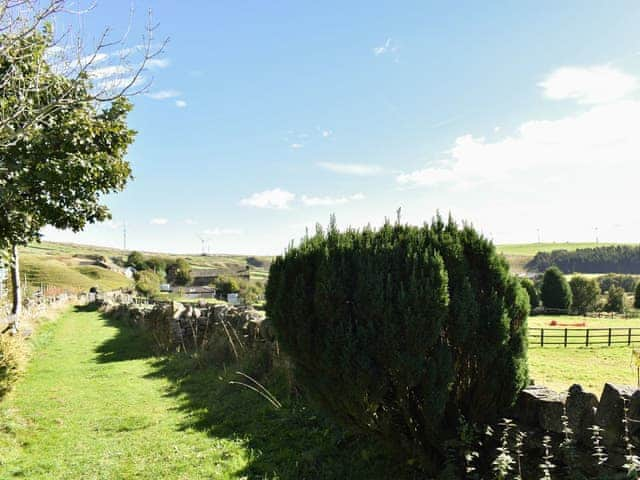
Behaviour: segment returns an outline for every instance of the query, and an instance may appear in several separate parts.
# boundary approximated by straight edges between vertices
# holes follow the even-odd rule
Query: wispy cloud
[[[187,107],[187,102],[183,100],[177,100],[176,99],[175,104],[178,108],[183,108]]]
[[[153,58],[146,61],[146,67],[153,69],[158,69],[167,68],[170,64],[171,63],[169,59],[163,58],[165,59],[159,59]]]
[[[168,219],[164,218],[154,218],[150,220],[150,224],[155,225],[164,225],[168,224]]]
[[[328,130],[322,130],[322,132],[321,134],[323,138],[327,138],[331,136],[333,134],[332,130]]]
[[[543,90],[546,97],[555,100],[573,99],[582,104],[601,104],[621,99],[638,89],[638,80],[633,76],[606,65],[599,65],[588,67],[562,67],[554,71],[538,84]]]
[[[182,95],[181,91],[173,90],[159,90],[161,91],[151,92],[146,95],[152,99],[159,100],[164,100],[178,97]]]
[[[97,79],[99,80],[117,76],[129,74],[131,71],[131,67],[124,65],[112,65],[104,67],[89,70],[88,74],[90,78]]]
[[[296,149],[300,149],[304,147],[304,145],[300,143],[294,143],[290,145],[290,148],[296,150]]]
[[[96,86],[100,91],[104,91],[108,92],[113,91],[118,91],[123,89],[127,87],[134,89],[143,87],[147,83],[147,79],[141,75],[136,78],[130,77],[112,78],[100,81]]]
[[[330,206],[344,204],[354,201],[362,200],[366,197],[362,193],[358,193],[353,195],[348,196],[336,197],[327,196],[319,197],[309,196],[303,195],[301,201],[306,206]]]
[[[285,209],[289,208],[290,203],[294,201],[296,194],[277,188],[255,193],[248,197],[241,200],[240,204],[244,206],[249,206],[257,208],[280,209]]]
[[[384,43],[380,46],[374,47],[372,50],[374,55],[377,56],[387,55],[391,55],[396,63],[398,62],[398,58],[397,54],[398,52],[398,48],[391,37],[387,37]]]
[[[195,225],[198,223],[195,220],[191,219],[185,219],[184,222],[187,225]]]
[[[336,173],[359,176],[374,176],[383,173],[383,168],[377,165],[364,164],[348,163],[319,162],[317,165],[322,168]]]

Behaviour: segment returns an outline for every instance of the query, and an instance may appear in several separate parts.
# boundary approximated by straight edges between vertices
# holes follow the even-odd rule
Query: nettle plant
[[[512,404],[527,380],[526,325],[530,299],[518,281],[510,275],[506,261],[496,253],[494,246],[470,226],[458,226],[453,220],[445,221],[438,216],[431,224],[420,227],[386,223],[381,229],[337,231],[334,219],[326,233],[321,228],[273,262],[266,291],[267,313],[276,327],[282,347],[292,358],[299,383],[313,400],[342,425],[378,437],[401,456],[419,463],[425,471],[435,473],[442,467],[448,454],[445,447],[456,435],[458,419],[463,417],[473,424],[493,423],[504,409]]]

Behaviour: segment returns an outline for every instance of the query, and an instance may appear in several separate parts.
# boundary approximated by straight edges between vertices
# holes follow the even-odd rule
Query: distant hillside
[[[573,243],[554,243],[507,244],[496,246],[497,250],[507,258],[512,270],[517,273],[523,273],[527,271],[527,264],[532,261],[536,254],[540,252],[551,252],[557,250],[565,250],[569,252],[573,252],[579,249],[584,249],[597,247],[621,245],[623,244],[609,243],[581,242]]]
[[[42,283],[70,290],[86,290],[94,286],[107,290],[130,287],[133,283],[121,273],[121,268],[130,252],[119,249],[76,244],[50,242],[34,243],[21,249],[21,268],[29,283],[34,284]],[[251,277],[257,279],[266,279],[271,261],[270,257],[230,255],[183,255],[164,253],[141,252],[148,256],[156,256],[171,260],[184,257],[194,269],[214,269],[224,275],[235,275],[246,270],[247,263],[251,266]]]

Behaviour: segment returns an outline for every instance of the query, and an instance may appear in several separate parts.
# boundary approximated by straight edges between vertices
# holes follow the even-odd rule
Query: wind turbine
[[[201,255],[203,256],[207,256],[210,251],[210,240],[206,235],[200,234],[196,234],[197,238],[200,240],[201,244]]]

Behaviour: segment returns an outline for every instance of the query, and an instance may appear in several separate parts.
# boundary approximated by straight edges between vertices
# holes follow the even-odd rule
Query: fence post
[[[610,327],[608,330],[608,346],[612,346],[611,345],[612,330]]]
[[[588,329],[586,329],[585,344],[586,347],[590,346],[589,345],[589,334],[590,330]]]
[[[566,349],[567,345],[567,330],[569,329],[565,328],[564,331],[564,346]]]
[[[544,345],[544,328],[541,329],[540,342],[540,346],[543,347]]]
[[[632,330],[630,327],[628,330],[628,346],[632,345],[631,344],[631,338]]]

